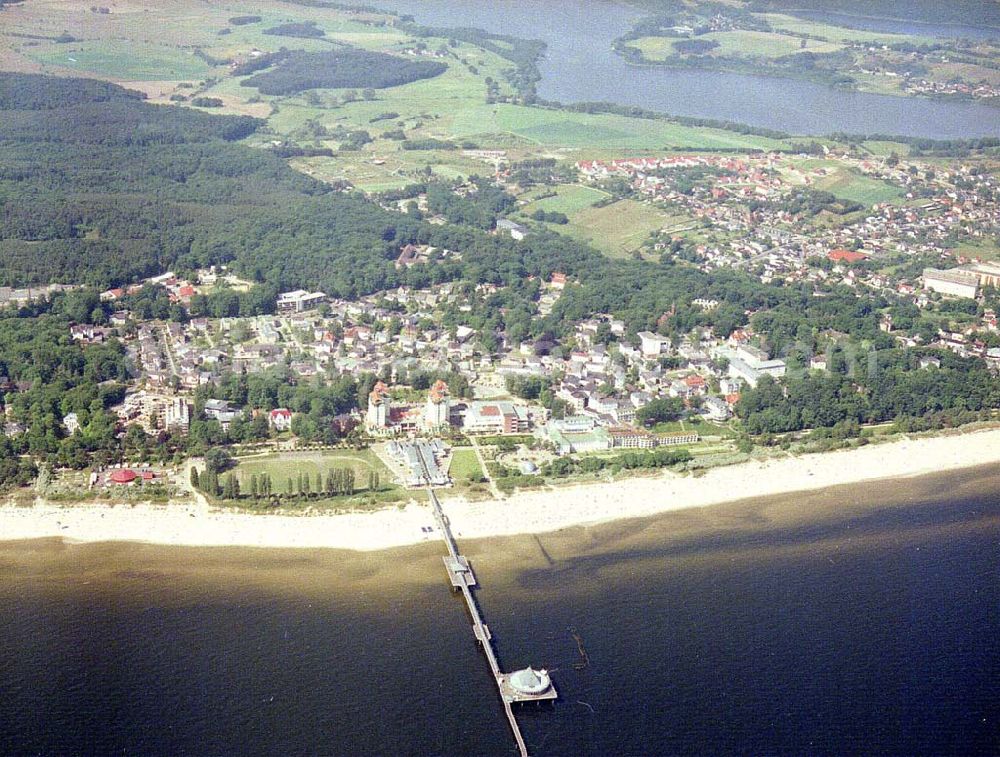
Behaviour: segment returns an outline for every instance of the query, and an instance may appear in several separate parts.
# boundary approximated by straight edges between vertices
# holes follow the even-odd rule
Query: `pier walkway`
[[[499,692],[505,713],[517,744],[521,757],[528,757],[527,747],[512,708],[512,702],[555,700],[558,694],[553,686],[538,694],[526,694],[519,691],[510,684],[510,675],[502,672],[492,645],[492,637],[488,627],[484,621],[471,590],[477,583],[468,560],[459,553],[451,531],[449,523],[433,490],[428,489],[429,500],[440,531],[450,553],[443,560],[453,587],[461,591],[471,618],[475,637],[480,642]]]

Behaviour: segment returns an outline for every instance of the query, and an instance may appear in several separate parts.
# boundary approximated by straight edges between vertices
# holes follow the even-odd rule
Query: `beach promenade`
[[[683,475],[670,472],[650,477],[515,493],[501,502],[494,500],[471,502],[456,498],[446,502],[454,536],[469,539],[547,532],[741,500],[823,489],[834,486],[941,473],[1000,462],[1000,429],[969,433],[898,441],[844,451],[756,461]],[[57,537],[76,542],[131,541],[180,546],[233,546],[291,548],[325,548],[368,551],[425,543],[437,538],[426,529],[435,522],[428,504],[416,502],[372,512],[320,515],[250,514],[227,510],[208,510],[198,505],[84,505],[68,506],[40,503],[33,507],[0,506],[0,540],[19,540]]]

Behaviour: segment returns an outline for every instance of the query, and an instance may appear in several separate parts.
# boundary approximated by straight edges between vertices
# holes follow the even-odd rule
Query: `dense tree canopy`
[[[294,51],[284,55],[273,69],[256,75],[240,83],[244,86],[253,87],[268,95],[287,95],[320,88],[387,88],[437,76],[447,69],[446,64],[436,61],[414,61],[388,54],[351,48],[317,53]]]

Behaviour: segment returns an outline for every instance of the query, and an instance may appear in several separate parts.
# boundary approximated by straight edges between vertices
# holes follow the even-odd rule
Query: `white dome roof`
[[[509,678],[510,685],[519,692],[525,694],[539,694],[547,690],[551,685],[550,678],[546,670],[541,670],[537,671],[530,667],[512,673]]]

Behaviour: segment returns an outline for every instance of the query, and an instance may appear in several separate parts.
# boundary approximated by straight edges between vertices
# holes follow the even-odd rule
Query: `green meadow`
[[[639,249],[652,232],[677,223],[681,219],[653,206],[633,200],[622,200],[603,207],[588,207],[571,214],[569,225],[548,225],[554,230],[589,243],[610,257],[625,257]]]
[[[902,188],[891,185],[879,180],[860,175],[848,170],[838,170],[832,174],[817,181],[813,186],[817,189],[827,191],[842,199],[856,202],[866,205],[894,201],[903,196],[904,192]]]
[[[737,31],[713,32],[699,36],[698,39],[717,42],[720,46],[710,51],[712,56],[775,58],[796,53],[805,50],[815,53],[829,53],[840,49],[844,46],[840,43],[807,39],[804,48],[802,38],[778,32],[766,32],[750,30]],[[678,54],[673,44],[678,38],[652,36],[629,41],[628,46],[639,49],[649,61],[658,61]]]
[[[538,210],[549,212],[559,212],[569,215],[590,207],[609,196],[607,193],[590,187],[578,185],[560,185],[554,188],[546,188],[546,193],[553,190],[556,194],[552,196],[546,196],[534,200],[522,209],[522,214],[529,215]]]

